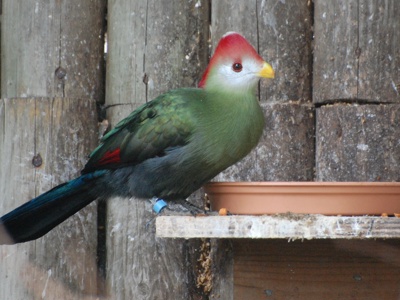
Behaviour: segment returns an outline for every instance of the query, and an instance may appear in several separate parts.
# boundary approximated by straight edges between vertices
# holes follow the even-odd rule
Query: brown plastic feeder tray
[[[285,213],[289,212],[296,213],[334,215],[375,215],[400,213],[400,182],[213,182],[205,185],[205,191],[209,196],[212,210],[218,210],[225,207],[231,214],[248,214],[255,215]]]

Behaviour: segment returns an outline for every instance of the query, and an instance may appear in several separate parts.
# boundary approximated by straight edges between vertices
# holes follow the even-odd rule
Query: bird
[[[140,106],[102,137],[99,145],[90,155],[79,177],[59,185],[18,207],[0,218],[0,244],[11,244],[27,242],[41,237],[68,218],[96,199],[105,199],[115,196],[148,199],[154,198],[169,201],[178,201],[184,199],[225,169],[245,157],[258,143],[263,131],[265,120],[256,93],[260,78],[274,78],[275,74],[271,65],[263,60],[251,44],[238,32],[228,32],[222,36],[197,87],[180,88],[171,90]]]

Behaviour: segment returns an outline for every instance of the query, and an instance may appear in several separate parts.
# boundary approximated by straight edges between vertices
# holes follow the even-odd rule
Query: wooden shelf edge
[[[208,215],[206,216],[158,216],[156,219],[156,236],[162,238],[240,238],[263,239],[287,239],[292,240],[303,239],[379,239],[400,238],[400,218],[394,217],[358,216],[333,216],[292,214],[284,214],[256,216],[245,215],[223,216]]]

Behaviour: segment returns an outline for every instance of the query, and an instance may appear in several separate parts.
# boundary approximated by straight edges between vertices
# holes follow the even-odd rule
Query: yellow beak
[[[275,73],[271,65],[266,62],[264,62],[262,69],[259,71],[257,75],[260,77],[267,78],[274,78],[275,74]]]

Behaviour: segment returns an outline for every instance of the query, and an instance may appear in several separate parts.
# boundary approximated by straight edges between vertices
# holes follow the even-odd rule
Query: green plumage
[[[113,129],[103,137],[100,145],[92,153],[88,162],[83,171],[85,173],[100,168],[115,168],[124,165],[135,165],[149,158],[165,155],[165,151],[171,147],[182,146],[186,144],[191,134],[194,130],[194,120],[188,108],[190,100],[183,95],[179,96],[179,91],[172,91],[168,93],[160,96],[152,101],[141,106],[124,119]],[[115,151],[116,149],[120,149],[120,156],[119,160],[106,164],[99,163],[107,153]]]
[[[199,185],[210,179],[227,167],[244,157],[257,143],[261,135],[264,123],[263,115],[254,93],[250,91],[246,94],[225,93],[212,92],[202,89],[185,88],[171,91],[141,106],[103,137],[101,145],[93,151],[83,173],[99,169],[109,168],[110,169],[119,168],[123,165],[128,166],[135,166],[151,158],[163,157],[182,149],[175,163],[183,165],[178,174],[164,174],[168,176],[176,176],[176,185],[180,184],[182,177],[193,172]],[[104,156],[118,149],[120,150],[120,156],[118,160],[105,164],[100,163]]]
[[[0,227],[4,227],[9,235],[0,235],[0,244],[23,242],[38,238],[95,199],[115,196],[147,198],[156,197],[168,200],[184,199],[220,172],[246,155],[257,143],[263,129],[264,119],[257,100],[252,93],[240,96],[227,93],[210,92],[203,89],[181,89],[171,91],[142,106],[121,122],[103,138],[100,146],[93,151],[81,177],[56,187],[5,215],[0,220]]]
[[[8,233],[2,235],[0,230],[0,244],[27,241],[41,236],[92,201],[101,198],[106,199],[113,196],[148,198],[156,197],[168,200],[177,200],[184,199],[216,175],[248,154],[258,142],[264,128],[264,117],[255,94],[259,78],[274,78],[273,68],[263,60],[249,43],[239,34],[231,32],[222,37],[199,84],[199,88],[185,88],[170,91],[141,106],[103,137],[100,145],[92,153],[80,177],[58,186],[26,203],[0,218],[0,229]]]

